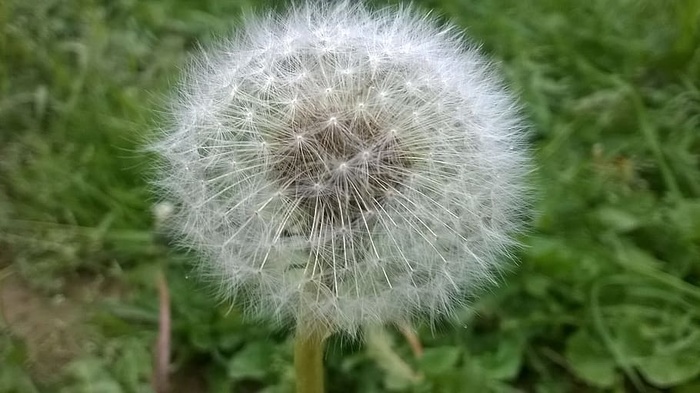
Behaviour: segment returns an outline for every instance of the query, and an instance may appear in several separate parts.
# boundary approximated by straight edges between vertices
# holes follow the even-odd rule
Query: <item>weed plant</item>
[[[330,343],[327,357],[330,392],[698,392],[700,387],[700,2],[693,0],[561,0],[515,1],[429,0],[416,2],[467,29],[520,95],[530,122],[538,172],[531,181],[537,194],[536,217],[518,256],[520,264],[498,278],[501,283],[453,320],[418,331],[425,353],[416,360],[402,334],[388,330],[380,341],[366,346],[339,337]],[[0,392],[150,392],[153,344],[156,339],[159,308],[155,276],[164,271],[172,298],[173,363],[171,384],[181,392],[290,392],[294,385],[290,333],[246,322],[235,307],[218,303],[192,272],[191,257],[174,251],[160,229],[153,194],[146,181],[153,158],[142,153],[143,144],[161,117],[160,110],[190,51],[227,33],[243,9],[273,7],[272,1],[7,0],[0,3],[0,313]]]

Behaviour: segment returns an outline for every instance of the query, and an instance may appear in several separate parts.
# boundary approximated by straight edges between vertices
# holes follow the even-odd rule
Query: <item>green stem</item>
[[[300,328],[295,339],[295,351],[294,356],[295,362],[297,393],[324,393],[324,371],[323,360],[325,335],[321,332],[314,332],[310,334],[304,331]]]

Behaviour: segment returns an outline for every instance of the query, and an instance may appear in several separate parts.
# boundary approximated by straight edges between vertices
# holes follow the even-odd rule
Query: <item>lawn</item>
[[[535,196],[533,220],[513,263],[499,278],[500,283],[445,323],[418,326],[416,336],[389,329],[373,332],[364,343],[345,337],[332,337],[326,355],[329,392],[700,392],[700,2],[693,0],[538,0],[534,1],[418,0],[414,3],[462,26],[492,60],[520,99],[530,125],[530,138],[536,169],[530,179]],[[215,289],[193,271],[192,257],[173,248],[161,225],[163,208],[149,183],[154,159],[143,147],[163,122],[166,105],[189,54],[227,34],[238,23],[242,12],[267,9],[275,2],[246,0],[7,0],[0,3],[0,325],[0,392],[151,392],[160,308],[159,289],[167,288],[171,299],[172,354],[169,380],[174,392],[293,392],[292,335],[286,330],[244,318],[236,307],[214,297]]]

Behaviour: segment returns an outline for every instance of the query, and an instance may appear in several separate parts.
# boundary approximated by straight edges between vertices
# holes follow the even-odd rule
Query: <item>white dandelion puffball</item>
[[[494,277],[522,221],[524,180],[528,165],[522,125],[515,102],[493,74],[487,61],[456,30],[410,8],[370,9],[364,5],[347,2],[326,4],[318,2],[295,6],[285,13],[246,18],[234,37],[199,55],[188,69],[170,114],[172,120],[154,147],[163,160],[159,181],[166,199],[175,204],[171,225],[183,244],[202,256],[202,272],[218,284],[226,298],[238,300],[250,314],[286,321],[310,320],[333,331],[356,333],[359,328],[370,324],[406,323],[417,317],[442,318]]]

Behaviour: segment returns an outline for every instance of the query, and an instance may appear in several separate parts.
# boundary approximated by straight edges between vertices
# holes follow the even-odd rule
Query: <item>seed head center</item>
[[[373,210],[385,199],[388,191],[399,188],[410,164],[396,129],[369,122],[345,120],[336,116],[323,116],[315,115],[290,124],[291,131],[272,130],[269,151],[273,180],[287,190],[286,195],[290,196],[296,208],[310,218],[323,216],[326,224],[337,228],[362,218],[362,211]]]

